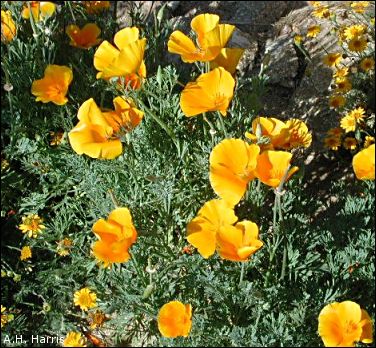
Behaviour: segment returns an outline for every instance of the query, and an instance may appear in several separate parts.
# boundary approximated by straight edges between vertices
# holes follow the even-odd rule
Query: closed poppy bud
[[[7,11],[1,10],[1,41],[5,43],[9,42],[13,39],[16,34],[16,27],[14,22],[10,11]]]
[[[279,186],[281,181],[285,177],[286,171],[290,165],[292,154],[288,152],[280,151],[267,150],[260,154],[257,161],[257,165],[255,173],[257,177],[262,182],[267,185],[275,188]],[[287,175],[286,180],[300,168],[294,167],[288,171]]]
[[[186,338],[189,334],[191,329],[192,323],[191,317],[192,315],[192,309],[191,305],[182,303],[178,301],[171,301],[161,307],[158,316],[158,328],[163,337],[174,338],[181,336]]]
[[[375,180],[375,144],[373,144],[368,147],[362,150],[356,154],[353,158],[352,164],[356,177],[360,180]]]

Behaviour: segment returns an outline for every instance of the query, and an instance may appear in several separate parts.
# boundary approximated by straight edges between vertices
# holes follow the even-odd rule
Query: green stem
[[[30,1],[27,1],[27,5],[29,12],[29,18],[31,25],[33,33],[33,37],[34,37],[38,47],[39,45],[38,34],[36,28],[33,14],[31,8]],[[37,14],[40,16],[40,13]]]
[[[174,134],[171,130],[157,115],[152,112],[150,108],[149,108],[140,100],[136,101],[141,105],[148,114],[161,126],[170,137],[174,143],[177,148],[178,148],[178,142]]]
[[[287,261],[287,247],[285,244],[283,253],[282,268],[281,273],[280,280],[283,280],[285,276]]]
[[[224,124],[222,114],[221,116],[220,112],[217,112],[217,114],[219,118],[220,123],[222,131],[223,131],[225,138],[228,138],[227,132]]]
[[[239,284],[240,287],[243,281],[245,266],[245,262],[242,262],[241,269]]]
[[[130,259],[135,270],[139,278],[142,282],[144,286],[147,286],[147,283],[142,275],[137,261],[134,255],[131,251],[129,251],[130,257]]]
[[[113,190],[111,189],[109,189],[108,192],[110,195],[112,201],[116,209],[117,208],[120,206],[120,205],[118,201],[114,195]]]

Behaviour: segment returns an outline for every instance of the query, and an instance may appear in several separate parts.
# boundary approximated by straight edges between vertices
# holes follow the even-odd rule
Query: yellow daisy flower
[[[353,137],[346,137],[343,142],[343,146],[344,148],[349,150],[353,150],[357,148],[357,140]]]
[[[338,69],[334,72],[333,77],[336,78],[342,78],[347,76],[349,72],[349,68],[347,67],[342,68]]]
[[[334,95],[329,98],[329,106],[332,108],[336,108],[334,109],[340,108],[344,106],[346,102],[346,98],[341,95]]]
[[[360,36],[351,40],[348,44],[348,49],[351,51],[356,52],[360,52],[364,51],[367,47],[368,43],[366,38],[364,36]]]
[[[45,227],[42,223],[43,220],[37,215],[35,214],[29,214],[29,215],[22,217],[22,224],[19,225],[19,229],[20,229],[22,233],[26,234],[27,232],[28,237],[32,238],[36,238],[40,232],[42,234],[42,230],[46,228]]]
[[[96,303],[97,297],[95,293],[91,292],[89,288],[84,288],[74,293],[74,303],[75,305],[80,307],[82,310],[86,311],[91,308],[96,307]]]
[[[365,110],[361,107],[359,107],[353,110],[348,113],[348,116],[353,117],[356,121],[357,123],[361,123],[363,121],[365,114]]]
[[[364,148],[366,148],[375,143],[375,138],[371,136],[366,136],[365,139],[364,144]]]
[[[346,27],[344,31],[344,35],[347,40],[351,40],[360,36],[364,34],[366,30],[366,26],[357,24],[358,25],[352,25],[348,27]]]
[[[352,89],[352,85],[350,81],[345,77],[343,78],[338,78],[335,80],[336,86],[335,94],[336,93],[345,93],[351,90]]]
[[[321,31],[321,27],[319,25],[315,25],[310,27],[309,27],[307,31],[307,37],[310,37],[315,38]]]
[[[330,67],[334,67],[339,65],[342,59],[342,54],[338,52],[334,53],[331,53],[327,55],[323,58],[323,63],[328,66]]]
[[[370,2],[368,1],[356,1],[351,3],[351,7],[355,12],[360,14],[364,13],[366,8],[369,6]]]
[[[340,138],[336,137],[329,136],[324,139],[324,146],[332,150],[338,150],[338,149],[341,144]]]
[[[69,332],[63,342],[63,347],[86,347],[87,341],[85,337],[83,337],[81,333],[77,332]]]
[[[365,58],[360,62],[360,68],[365,71],[367,72],[371,70],[374,70],[375,64],[375,60],[373,58],[369,57]]]
[[[30,246],[24,246],[21,250],[20,260],[22,261],[28,259],[32,257],[32,254]]]
[[[320,6],[322,7],[317,7],[312,13],[314,17],[322,19],[323,18],[329,18],[331,14],[328,8],[328,6]]]
[[[341,128],[345,130],[346,133],[353,131],[355,131],[356,127],[356,123],[357,123],[355,118],[351,116],[347,115],[341,119],[340,124]]]

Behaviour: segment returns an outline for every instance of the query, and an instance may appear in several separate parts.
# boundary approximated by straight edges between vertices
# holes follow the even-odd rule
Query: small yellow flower
[[[301,45],[302,41],[303,43],[304,37],[300,35],[296,35],[295,37],[294,35],[294,41],[295,45]]]
[[[91,308],[96,307],[96,303],[97,297],[95,293],[91,292],[89,288],[84,288],[74,293],[74,303],[75,305],[80,307],[82,310],[86,311]]]
[[[365,9],[369,6],[370,2],[368,1],[358,1],[356,2],[352,2],[351,5],[352,9],[357,13],[361,14],[365,12]]]
[[[327,131],[327,134],[331,136],[337,137],[341,137],[342,133],[343,135],[343,130],[339,127],[335,128],[332,128]]]
[[[83,1],[83,3],[85,7],[88,14],[96,14],[102,11],[107,10],[110,8],[110,1]]]
[[[366,30],[366,26],[357,24],[358,25],[353,25],[345,28],[344,31],[344,35],[347,40],[351,40],[360,36],[364,34]]]
[[[343,68],[341,68],[335,71],[333,75],[334,78],[342,78],[347,76],[349,72],[349,68],[345,67]]]
[[[324,139],[324,146],[332,150],[338,150],[338,149],[341,144],[341,139],[335,136],[329,136]]]
[[[323,63],[328,66],[330,67],[334,67],[339,65],[342,59],[342,54],[339,52],[335,53],[331,53],[327,55],[323,58]]]
[[[375,17],[372,17],[370,20],[370,22],[371,26],[375,26]]]
[[[348,49],[351,51],[356,52],[360,52],[364,51],[367,47],[368,43],[366,38],[364,36],[360,36],[351,40],[348,44]]]
[[[51,131],[49,132],[50,136],[50,145],[52,146],[56,146],[60,145],[64,137],[65,133],[62,131]]]
[[[360,68],[365,71],[367,72],[371,70],[374,70],[375,64],[375,60],[373,58],[369,57],[365,58],[360,62]]]
[[[57,250],[56,251],[58,255],[63,256],[68,256],[72,247],[73,243],[71,239],[67,238],[64,238],[64,239],[58,242]]]
[[[335,93],[346,93],[352,89],[352,85],[348,78],[344,77],[342,78],[338,78],[335,80],[336,86]]]
[[[104,312],[99,310],[94,311],[96,312],[90,312],[87,319],[89,323],[91,331],[102,326],[105,321],[109,320]]]
[[[353,117],[356,121],[357,123],[361,123],[363,121],[365,114],[365,110],[361,107],[359,107],[353,110],[348,113],[348,116]]]
[[[8,314],[6,313],[7,309],[2,304],[1,307],[1,328],[3,328],[6,324],[14,319],[14,318],[12,314]]]
[[[364,144],[364,148],[366,148],[375,143],[375,138],[371,136],[366,136],[365,139]]]
[[[32,252],[30,246],[24,246],[21,250],[20,260],[22,261],[28,259],[32,257]]]
[[[323,18],[327,19],[328,18],[329,18],[331,14],[328,8],[328,6],[319,6],[321,7],[317,7],[312,13],[314,17],[322,19]]]
[[[86,338],[83,337],[81,333],[77,332],[69,332],[64,340],[63,345],[63,347],[86,347],[87,342]]]
[[[307,37],[310,37],[315,38],[321,31],[321,27],[319,25],[315,25],[310,27],[309,27],[307,31]]]
[[[344,148],[349,150],[353,150],[357,148],[357,144],[358,144],[356,139],[352,137],[346,137],[343,142],[343,146]]]
[[[22,233],[27,233],[28,237],[32,238],[36,238],[40,232],[42,234],[42,230],[46,228],[45,227],[42,223],[43,220],[37,215],[35,214],[29,214],[29,215],[22,217],[22,224],[19,225],[19,229],[20,229]]]
[[[346,133],[353,131],[355,131],[356,127],[356,123],[357,123],[355,118],[351,116],[347,115],[348,116],[343,117],[340,122],[340,127],[344,129]]]
[[[332,108],[336,108],[334,109],[340,108],[344,106],[346,102],[346,98],[341,95],[334,95],[329,98],[329,106]]]
[[[320,1],[308,1],[308,2],[311,6],[315,8],[323,6],[322,5]]]

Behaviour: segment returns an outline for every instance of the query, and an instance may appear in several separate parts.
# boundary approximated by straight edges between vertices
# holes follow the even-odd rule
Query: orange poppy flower
[[[55,4],[51,2],[31,1],[30,3],[30,7],[33,18],[36,23],[42,19],[52,16],[56,10],[56,6]],[[22,17],[26,19],[30,19],[30,12],[29,7],[25,3],[22,12]]]
[[[263,137],[269,142],[260,144],[261,149],[264,150],[268,149],[281,148],[284,143],[286,143],[287,139],[289,135],[286,124],[282,121],[278,119],[272,117],[268,118],[264,117],[258,117],[253,120],[252,124],[252,128],[253,134],[248,132],[245,133],[245,137],[255,143],[259,141]]]
[[[67,25],[66,32],[70,39],[71,39],[70,44],[72,46],[84,49],[87,49],[96,45],[100,43],[101,39],[97,37],[102,33],[100,29],[95,23],[88,23],[81,29],[76,25]]]
[[[10,11],[7,11],[1,10],[1,41],[5,43],[9,42],[13,39],[16,34],[16,27],[14,22]]]
[[[120,78],[121,77],[134,79],[133,74],[137,75],[143,72],[146,74],[146,69],[142,66],[146,42],[145,38],[139,40],[139,30],[135,26],[130,28],[125,28],[116,33],[114,37],[115,47],[107,41],[103,41],[96,51],[94,57],[94,65],[98,72],[96,77],[106,79],[115,78],[113,77]]]
[[[278,187],[285,174],[288,167],[292,158],[292,154],[288,152],[268,150],[261,153],[258,157],[257,164],[255,172],[256,177],[262,182],[267,185],[273,187]],[[287,180],[300,168],[296,167],[292,167],[288,172],[286,180]]]
[[[95,242],[92,249],[95,257],[100,261],[104,263],[104,267],[107,267],[114,263],[119,263],[126,262],[130,259],[129,249],[135,242],[137,238],[137,232],[133,224],[130,212],[127,208],[121,207],[123,208],[117,208],[110,213],[107,220],[99,219],[93,226],[93,233],[100,239]]]
[[[356,342],[360,342],[368,344],[373,342],[372,321],[367,312],[360,307],[357,303],[350,301],[345,301],[340,303],[336,302],[326,305],[321,311],[318,319],[319,323],[318,327],[318,331],[326,347],[354,347]]]
[[[353,158],[352,164],[356,177],[360,180],[375,180],[375,144],[373,144],[357,153]]]
[[[233,225],[237,220],[237,218],[232,207],[229,206],[228,203],[222,200],[215,199],[205,203],[203,207],[199,211],[197,216],[187,226],[187,241],[199,250],[197,251],[205,258],[207,258],[215,253],[217,241],[217,234],[222,226]]]
[[[71,69],[66,66],[52,65],[48,65],[45,70],[43,79],[33,81],[31,89],[32,94],[37,97],[35,101],[40,101],[44,103],[52,102],[57,105],[63,105],[68,102],[68,98],[65,97],[68,91],[68,88],[73,79],[73,73]]]
[[[221,67],[199,76],[195,82],[191,82],[187,84],[182,92],[180,100],[180,105],[184,114],[188,117],[195,116],[208,111],[219,111],[224,116],[226,116],[229,105],[232,99],[235,85],[235,81],[229,72]]]
[[[205,13],[194,17],[191,22],[191,28],[196,34],[198,44],[198,48],[190,38],[180,31],[174,31],[171,35],[168,42],[168,50],[169,52],[181,55],[181,59],[185,62],[190,63],[197,61],[205,62],[213,60],[220,52],[222,48],[226,45],[236,26],[225,24],[219,24],[219,16]]]
[[[233,75],[236,71],[237,66],[245,50],[241,48],[223,48],[214,60],[210,62],[210,68],[213,69],[217,67],[222,67]]]
[[[287,134],[285,143],[280,147],[288,150],[295,148],[302,147],[308,148],[311,144],[312,140],[312,136],[308,129],[307,125],[302,121],[298,119],[290,119],[285,122],[287,129]]]
[[[175,338],[179,336],[186,337],[189,335],[191,329],[192,323],[191,316],[192,318],[192,309],[191,305],[182,303],[178,301],[172,301],[162,306],[158,314],[158,328],[162,336],[170,338]]]
[[[217,238],[219,255],[224,259],[232,261],[247,261],[251,255],[263,246],[263,243],[258,238],[258,226],[253,222],[245,220],[236,224],[235,226],[231,226],[221,227]]]
[[[254,173],[257,163],[257,159],[260,149],[258,145],[250,145],[240,139],[225,139],[213,148],[210,157],[210,174],[209,176],[211,185],[216,193],[223,199],[232,205],[237,204],[243,196],[247,189],[248,183],[255,177]]]
[[[73,150],[80,155],[85,154],[92,158],[109,159],[117,158],[122,152],[122,145],[119,139],[114,135],[114,131],[110,124],[107,121],[93,99],[91,98],[83,103],[78,112],[78,119],[81,121],[69,132],[68,136]]]

